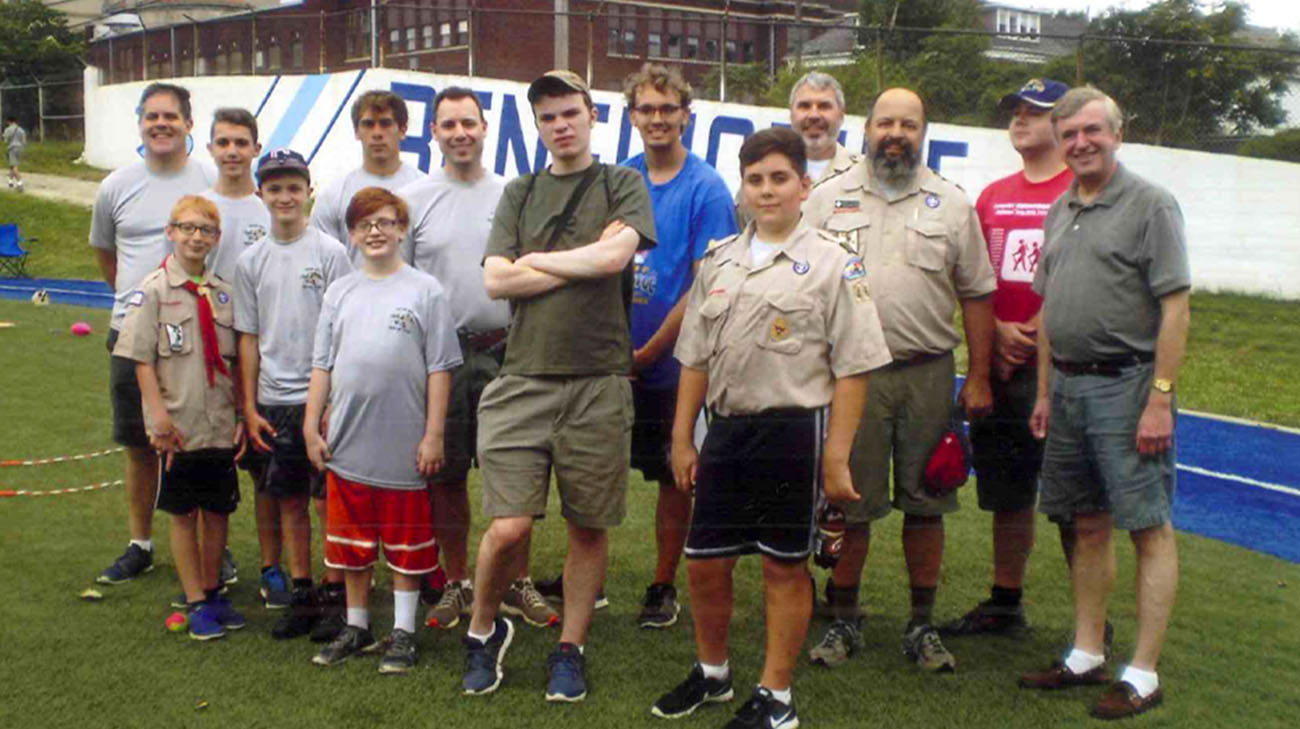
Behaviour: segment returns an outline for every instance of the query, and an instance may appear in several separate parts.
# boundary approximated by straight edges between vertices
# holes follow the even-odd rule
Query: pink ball
[[[92,327],[87,323],[83,321],[74,322],[70,327],[70,332],[75,335],[80,336],[84,336],[89,335],[92,331]]]

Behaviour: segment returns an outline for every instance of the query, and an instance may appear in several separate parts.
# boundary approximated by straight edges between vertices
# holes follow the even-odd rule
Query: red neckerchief
[[[197,299],[199,319],[199,325],[208,382],[210,387],[215,387],[215,373],[219,372],[229,378],[230,374],[221,356],[215,326],[213,312],[207,285],[201,287],[192,280],[187,277],[181,287],[193,294]],[[167,261],[171,258],[170,254],[163,262],[162,268],[166,269]]]

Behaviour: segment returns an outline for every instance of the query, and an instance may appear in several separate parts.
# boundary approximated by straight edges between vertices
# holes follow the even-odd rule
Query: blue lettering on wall
[[[717,168],[717,158],[719,153],[721,137],[725,134],[737,135],[743,138],[753,133],[754,127],[752,120],[737,117],[725,116],[716,116],[710,128],[706,160],[713,167]]]
[[[941,160],[945,157],[955,157],[964,158],[968,156],[969,145],[965,142],[959,142],[943,140],[932,140],[929,145],[929,152],[927,156],[927,165],[936,172],[940,172]]]
[[[505,176],[514,176],[506,173],[507,154],[513,154],[516,164],[515,174],[522,175],[531,171],[528,166],[526,145],[524,140],[516,102],[516,97],[512,94],[504,94],[498,130],[498,140],[496,157],[494,167],[496,173]]]
[[[431,159],[431,149],[430,144],[432,140],[431,127],[434,117],[434,109],[433,102],[436,97],[436,93],[433,87],[399,82],[391,82],[391,91],[401,97],[404,101],[423,103],[425,111],[423,121],[417,128],[408,120],[407,134],[400,143],[400,151],[418,153],[418,168],[425,173],[429,171]]]

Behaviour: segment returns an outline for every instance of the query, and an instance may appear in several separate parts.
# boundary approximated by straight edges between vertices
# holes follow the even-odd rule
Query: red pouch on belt
[[[955,490],[961,486],[968,480],[972,458],[972,450],[964,427],[962,410],[958,405],[953,411],[949,426],[927,460],[922,479],[922,484],[929,493],[939,495]]]

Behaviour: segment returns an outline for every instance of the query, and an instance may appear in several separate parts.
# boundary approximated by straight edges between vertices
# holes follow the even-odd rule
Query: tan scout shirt
[[[163,268],[149,274],[127,298],[125,317],[113,355],[155,366],[164,403],[174,424],[183,436],[185,451],[232,447],[235,422],[235,396],[232,378],[217,372],[214,387],[209,388],[199,327],[197,298],[182,287],[188,276],[175,259],[169,255]],[[219,347],[229,372],[234,375],[236,346],[230,286],[208,271],[201,285],[209,288]]]
[[[928,354],[940,354],[953,349],[962,341],[952,322],[958,299],[979,298],[996,290],[996,278],[988,258],[977,215],[963,191],[923,166],[909,189],[893,200],[871,179],[870,166],[865,161],[814,190],[804,205],[805,221],[833,233],[842,244],[860,253],[884,329],[886,341],[896,361]]]
[[[822,233],[801,223],[785,246],[758,268],[751,268],[750,242],[755,226],[714,245],[706,255],[690,291],[682,328],[673,353],[684,366],[708,371],[707,406],[724,416],[751,414],[775,408],[819,408],[831,403],[835,379],[867,372],[891,362],[861,262]]]
[[[861,155],[853,153],[843,146],[837,143],[834,155],[831,162],[813,183],[814,189],[835,177],[853,168],[861,159]],[[734,201],[738,226],[743,229],[753,219],[744,207],[743,192],[743,178],[741,187],[737,190]]]

